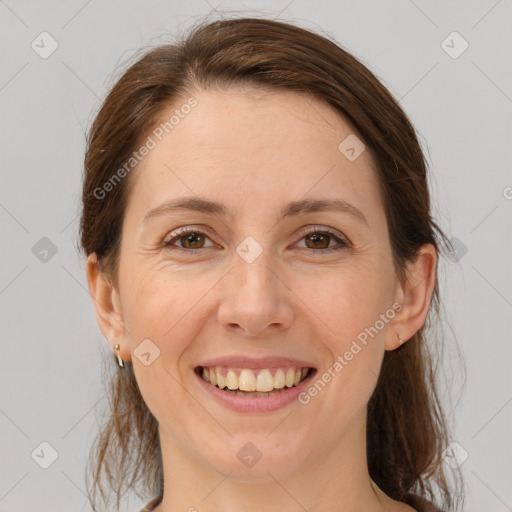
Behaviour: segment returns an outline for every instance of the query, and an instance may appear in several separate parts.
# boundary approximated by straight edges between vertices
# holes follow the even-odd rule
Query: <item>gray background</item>
[[[449,376],[453,403],[454,439],[469,456],[462,464],[469,491],[465,511],[512,511],[511,463],[512,458],[511,313],[511,230],[512,186],[510,145],[511,127],[511,1],[328,1],[222,2],[218,0],[170,1],[0,1],[2,62],[0,80],[2,177],[0,219],[3,240],[0,279],[2,334],[0,426],[1,432],[0,511],[28,511],[89,510],[84,493],[84,463],[96,429],[97,414],[106,401],[100,381],[100,354],[109,348],[96,323],[86,281],[84,264],[76,249],[85,131],[113,81],[113,69],[143,44],[165,42],[167,34],[182,31],[210,11],[212,18],[234,13],[284,18],[332,35],[370,67],[398,99],[418,129],[431,165],[436,218],[450,237],[458,238],[456,254],[442,259],[441,282],[449,321],[444,358]],[[44,59],[30,45],[39,43],[39,53],[51,48],[48,36],[38,36],[45,30],[59,43],[56,51]],[[462,351],[467,365],[467,384],[459,402],[462,386],[458,349]],[[455,30],[470,44],[465,53],[453,58],[463,47],[461,39],[445,39]],[[125,510],[139,510],[140,500],[127,501]],[[59,455],[46,470],[39,466],[52,462],[52,448]]]

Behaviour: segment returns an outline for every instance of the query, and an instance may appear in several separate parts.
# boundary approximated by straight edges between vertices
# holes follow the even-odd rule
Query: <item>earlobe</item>
[[[126,331],[118,292],[106,275],[103,274],[100,270],[96,254],[92,252],[87,259],[87,276],[90,293],[95,311],[97,321],[101,331],[107,340],[112,351],[116,344],[121,345],[121,356],[125,361],[129,359],[128,345],[126,339]]]
[[[425,244],[419,248],[416,261],[407,263],[406,280],[400,288],[400,301],[402,308],[388,328],[385,345],[386,350],[393,350],[399,347],[408,340],[424,325],[429,309],[436,281],[437,252],[433,244]]]

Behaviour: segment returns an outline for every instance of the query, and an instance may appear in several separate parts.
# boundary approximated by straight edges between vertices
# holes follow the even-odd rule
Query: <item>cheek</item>
[[[333,402],[332,406],[340,410],[340,414],[363,407],[371,395],[376,383],[384,353],[384,335],[390,320],[394,317],[392,307],[392,281],[389,272],[376,268],[375,263],[373,267],[344,269],[339,272],[333,272],[326,281],[330,286],[322,288],[329,291],[321,294],[318,290],[307,303],[312,312],[317,312],[322,324],[328,328],[321,328],[323,333],[319,338],[330,356],[317,378],[322,379],[322,375],[326,373],[325,379],[332,377],[328,386],[337,391],[329,396]],[[307,282],[301,292],[312,289],[312,282]],[[343,405],[336,401],[343,396]]]
[[[171,335],[173,325],[177,323],[179,319],[185,315],[186,302],[183,298],[183,294],[178,293],[180,286],[175,279],[161,279],[164,273],[151,268],[147,271],[132,273],[126,280],[124,315],[132,352],[144,338],[149,338],[162,350],[165,333],[167,337]]]
[[[136,259],[130,270],[126,269],[125,274],[125,279],[128,284],[127,289],[128,301],[130,305],[130,309],[129,313],[134,317],[140,317],[144,312],[144,315],[152,315],[161,318],[166,318],[160,315],[161,311],[167,310],[171,313],[176,310],[176,306],[179,306],[179,297],[187,290],[183,286],[184,284],[179,272],[175,272],[169,268],[160,261],[154,264],[143,260],[139,261]]]
[[[365,408],[375,388],[384,352],[384,335],[387,324],[379,318],[390,308],[384,306],[383,294],[385,290],[381,288],[378,281],[359,280],[353,277],[338,280],[337,290],[320,299],[316,307],[321,313],[321,319],[329,328],[329,333],[319,339],[329,355],[324,367],[318,371],[312,392],[322,396],[319,403],[323,402],[322,407],[331,411],[333,423],[344,424]]]
[[[175,371],[180,356],[204,326],[206,310],[208,306],[208,294],[218,281],[218,277],[203,273],[199,276],[191,276],[189,272],[183,272],[160,265],[131,276],[131,287],[126,287],[129,291],[125,313],[133,352],[142,339],[149,338],[158,346],[162,353],[165,366]]]
[[[182,357],[198,334],[203,325],[197,316],[204,306],[203,302],[198,303],[205,293],[202,285],[194,286],[179,272],[172,272],[163,268],[154,268],[143,274],[133,275],[131,292],[126,313],[130,327],[129,337],[134,365],[135,376],[142,395],[149,409],[161,424],[169,424],[169,411],[186,410],[197,406],[183,390],[182,383],[184,379],[183,373],[188,366],[180,364]],[[152,349],[159,355],[149,367],[139,361],[137,355],[143,345],[149,339],[158,348]]]
[[[318,316],[329,329],[325,332],[331,334],[333,345],[339,345],[341,349],[364,329],[373,325],[386,310],[392,306],[392,291],[391,282],[384,272],[378,271],[374,268],[360,268],[346,268],[326,274],[319,280],[304,280],[298,295],[302,297],[309,297],[304,301],[313,312],[318,312]],[[312,294],[310,290],[316,290]]]

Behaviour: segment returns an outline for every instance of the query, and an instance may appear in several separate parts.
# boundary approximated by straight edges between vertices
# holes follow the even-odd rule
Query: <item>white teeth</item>
[[[253,372],[247,369],[243,369],[239,376],[238,388],[242,391],[249,391],[251,392],[256,391],[257,387],[256,383],[256,379]],[[257,389],[261,392],[262,390]]]
[[[201,374],[204,380],[221,389],[227,388],[229,390],[245,396],[247,392],[252,392],[254,396],[268,396],[285,388],[290,388],[299,384],[309,373],[309,368],[290,368],[285,372],[282,368],[278,368],[273,376],[269,369],[261,369],[255,377],[256,370],[242,369],[239,376],[233,368],[227,368],[226,376],[223,375],[221,366],[208,368],[204,367]]]
[[[276,372],[274,376],[274,388],[277,389],[282,389],[285,385],[285,375],[282,369],[279,368]]]
[[[257,379],[256,386],[256,391],[261,392],[271,392],[274,388],[274,379],[268,369],[264,369],[259,372]]]
[[[281,392],[280,390],[275,390],[271,392],[254,392],[249,395],[245,392],[240,391],[236,391],[226,390],[227,392],[241,396],[248,397],[248,396],[253,397],[269,397]]]
[[[227,374],[226,382],[228,389],[233,390],[239,389],[238,388],[238,378],[235,371],[231,369],[228,369]]]
[[[226,378],[224,377],[220,371],[221,370],[217,367],[216,371],[217,383],[217,384],[220,389],[224,389],[226,386]]]
[[[292,387],[295,379],[295,373],[294,369],[291,368],[287,371],[285,379],[285,384],[288,388]]]

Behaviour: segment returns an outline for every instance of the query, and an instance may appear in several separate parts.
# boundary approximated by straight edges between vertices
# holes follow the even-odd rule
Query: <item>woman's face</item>
[[[385,349],[397,340],[392,320],[400,315],[394,302],[402,297],[394,270],[384,208],[370,151],[354,144],[354,130],[333,109],[319,101],[294,92],[265,92],[232,88],[224,91],[203,91],[193,94],[198,103],[161,140],[151,135],[157,143],[133,173],[134,185],[125,211],[118,274],[118,313],[125,330],[119,336],[123,359],[132,359],[136,378],[145,402],[158,422],[163,452],[185,457],[202,469],[210,467],[239,480],[269,479],[267,471],[277,478],[343,450],[345,456],[364,447],[366,406],[376,383]],[[286,388],[270,397],[239,396],[207,384],[196,371],[207,365],[219,383],[216,366],[232,386],[278,386]],[[285,375],[293,367],[311,367],[305,382],[288,389]],[[338,201],[345,208],[315,208],[322,202]],[[218,203],[216,208],[195,209],[204,201]],[[182,103],[173,106],[161,117],[164,123]],[[187,202],[191,207],[171,208],[174,201]]]

